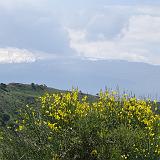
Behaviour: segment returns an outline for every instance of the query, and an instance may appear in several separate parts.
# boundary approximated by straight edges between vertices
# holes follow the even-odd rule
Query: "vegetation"
[[[119,93],[106,91],[99,94],[99,98],[94,97],[94,101],[91,101],[86,95],[80,96],[78,90],[74,90],[71,92],[44,93],[44,95],[37,99],[36,103],[27,105],[26,107],[18,108],[15,120],[11,121],[1,128],[0,135],[0,155],[2,160],[51,160],[121,160],[127,159],[132,160],[159,160],[160,156],[160,111],[158,107],[158,103],[156,101],[146,100],[140,100],[135,97],[129,97],[127,94],[120,96]]]
[[[34,84],[34,83],[30,85],[17,83],[11,83],[7,85],[3,83],[1,83],[0,86],[0,126],[7,123],[9,119],[7,118],[6,120],[6,116],[11,118],[10,119],[12,121],[17,113],[17,110],[26,106],[26,104],[35,104],[37,98],[41,96],[46,92],[51,93],[64,92],[56,89],[50,88],[49,88],[44,85],[40,85]]]

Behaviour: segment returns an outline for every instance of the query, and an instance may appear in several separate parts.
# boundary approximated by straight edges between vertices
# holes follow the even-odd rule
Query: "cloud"
[[[156,64],[160,65],[160,47],[159,49],[160,43],[160,13],[157,8],[158,7],[152,7],[150,8],[145,6],[140,9],[139,7],[124,6],[124,13],[127,13],[129,8],[132,8],[132,11],[129,11],[130,15],[123,18],[122,25],[116,21],[119,27],[112,30],[112,25],[114,25],[113,20],[110,21],[109,19],[105,21],[106,16],[104,14],[94,16],[88,23],[93,25],[97,23],[101,28],[98,32],[97,28],[99,27],[95,27],[96,29],[92,31],[86,27],[80,30],[73,28],[67,29],[69,34],[70,40],[70,47],[75,50],[78,55],[84,57],[91,59],[110,59],[123,60],[141,62],[152,64]],[[106,24],[105,26],[109,26],[110,29],[106,28],[107,33],[105,31],[105,27],[103,27],[103,24]],[[91,34],[97,37],[93,38],[88,37]],[[107,31],[111,31],[111,35],[108,35]],[[121,11],[123,6],[119,7]],[[154,8],[157,10],[154,13]],[[113,8],[116,6],[112,6]],[[104,19],[104,23],[103,22]]]
[[[50,54],[44,53],[32,52],[25,49],[11,48],[0,48],[0,64],[18,63],[32,63],[38,61],[51,60],[60,58],[61,57],[56,55],[58,54]]]
[[[43,7],[46,3],[45,2],[47,1],[43,0],[22,0],[24,1],[18,0],[7,0],[3,1],[0,1],[0,7],[4,9],[7,9],[9,12],[9,10],[13,10],[18,9],[22,7],[26,7],[33,8],[31,7],[41,8],[42,10],[42,5]]]
[[[40,58],[37,57],[32,53],[26,50],[22,50],[14,48],[0,48],[0,62],[1,64],[6,63],[25,63],[34,62],[38,59]]]
[[[69,56],[73,55],[73,50],[80,56],[92,59],[115,59],[122,60],[143,62],[151,64],[160,64],[159,48],[160,38],[160,7],[153,4],[150,6],[143,2],[134,1],[134,5],[122,0],[118,2],[114,1],[101,0],[101,3],[97,0],[84,2],[86,1],[73,2],[73,0],[67,1],[59,1],[55,0],[51,2],[47,0],[8,0],[0,2],[0,48],[8,48],[6,47],[24,49],[31,51],[36,51],[46,53],[44,54],[52,53],[63,56]]]
[[[63,26],[58,19],[58,14],[53,11],[54,5],[52,9],[51,9],[49,1],[41,0],[28,0],[22,0],[24,1],[18,0],[7,0],[5,1],[0,1],[0,46],[1,48],[10,47],[21,48],[25,48],[29,50],[34,50],[42,52],[51,53],[66,54],[66,55],[71,53],[70,46],[69,48],[68,38],[67,34],[63,28]]]

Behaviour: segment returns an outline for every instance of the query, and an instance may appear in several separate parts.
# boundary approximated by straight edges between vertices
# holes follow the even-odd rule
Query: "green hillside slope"
[[[45,93],[51,93],[64,92],[66,91],[56,89],[54,88],[47,87],[46,85],[40,85],[32,83],[31,84],[27,84],[15,83],[5,84],[1,83],[0,86],[0,119],[1,123],[4,121],[8,121],[8,119],[12,119],[17,112],[18,109],[26,106],[26,104],[30,104],[34,105],[36,101],[37,98],[41,96]],[[88,95],[89,99],[89,101],[93,101],[95,98],[95,96]],[[78,94],[81,96],[86,95],[81,92]]]
[[[12,118],[19,108],[26,106],[26,104],[31,104],[35,103],[35,99],[42,95],[46,92],[53,93],[60,92],[64,92],[53,88],[50,88],[44,85],[38,85],[33,83],[29,85],[28,84],[12,83],[8,84],[8,85],[1,83],[0,86],[0,118],[3,119],[6,115],[6,114],[10,116]]]

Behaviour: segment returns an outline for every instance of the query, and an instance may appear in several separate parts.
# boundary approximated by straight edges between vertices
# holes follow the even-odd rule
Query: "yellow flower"
[[[53,123],[48,122],[48,127],[53,130],[57,131],[58,129],[58,128],[57,125],[56,127],[57,123],[51,124]]]
[[[98,154],[97,150],[95,148],[93,151],[92,149],[91,155],[94,156]]]
[[[50,142],[52,139],[52,137],[49,136],[48,139]]]

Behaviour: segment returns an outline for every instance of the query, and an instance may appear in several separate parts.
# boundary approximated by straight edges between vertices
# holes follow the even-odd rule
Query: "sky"
[[[32,83],[30,82],[44,83],[55,88],[68,89],[73,86],[77,86],[81,88],[86,92],[96,93],[101,88],[108,86],[113,88],[117,85],[128,90],[132,90],[139,95],[146,93],[156,94],[160,95],[160,88],[158,84],[160,68],[160,0],[131,0],[76,0],[23,0],[6,0],[0,2],[0,78],[1,82],[15,82]]]

